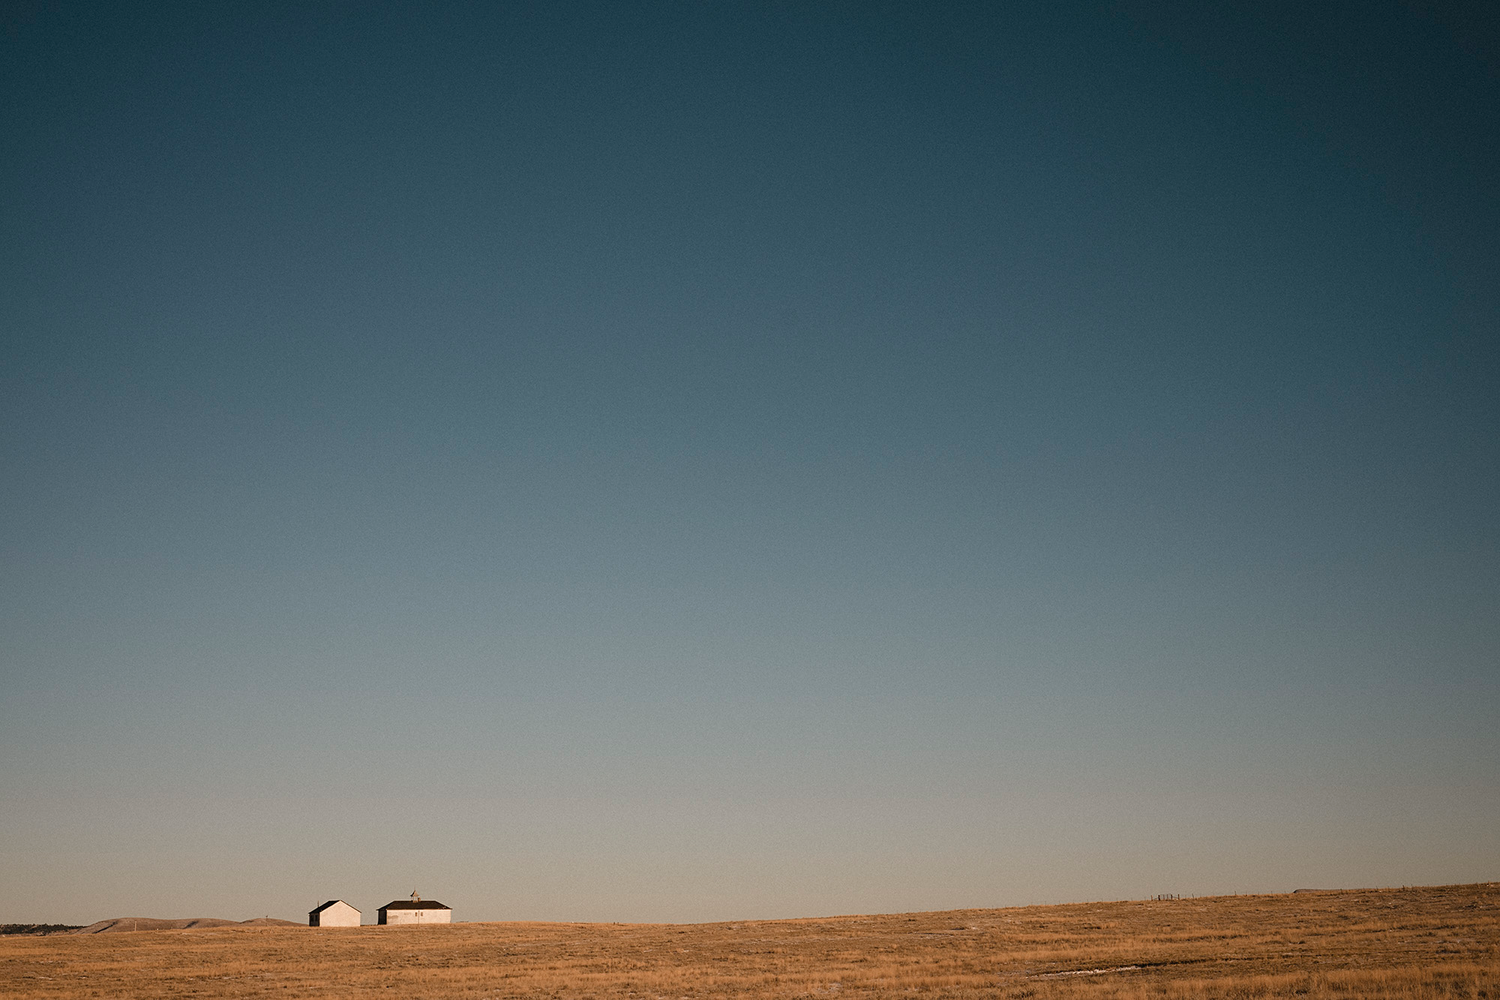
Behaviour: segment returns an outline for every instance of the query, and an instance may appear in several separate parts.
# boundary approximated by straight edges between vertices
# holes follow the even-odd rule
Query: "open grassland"
[[[623,997],[641,1000],[730,997],[1117,998],[1426,998],[1500,998],[1500,884],[1329,893],[1096,903],[893,915],[686,925],[493,923],[339,929],[250,926],[0,939],[0,996],[17,1000],[95,997],[559,998]]]

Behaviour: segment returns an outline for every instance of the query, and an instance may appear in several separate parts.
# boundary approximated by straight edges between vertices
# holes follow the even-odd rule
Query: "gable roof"
[[[352,907],[352,905],[340,899],[335,899],[324,903],[310,912],[313,913],[318,913],[338,903],[343,903],[358,912],[357,908]]]
[[[446,910],[451,908],[437,901],[425,900],[414,901],[410,900],[395,900],[379,909],[384,910],[405,910],[438,909]]]

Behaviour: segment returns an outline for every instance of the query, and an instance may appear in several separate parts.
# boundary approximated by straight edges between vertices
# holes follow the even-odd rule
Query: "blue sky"
[[[1493,879],[1500,846],[1500,454],[1494,36],[1480,15],[1374,3],[1234,16],[1148,5],[370,5],[304,8],[22,4],[5,17],[0,64],[0,759],[0,920],[84,922],[110,916],[292,916],[339,896],[368,911],[415,888],[467,919],[702,920]]]

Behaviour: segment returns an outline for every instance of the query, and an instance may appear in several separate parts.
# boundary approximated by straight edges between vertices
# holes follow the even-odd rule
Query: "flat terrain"
[[[892,915],[686,925],[463,923],[446,926],[330,929],[259,925],[0,938],[0,996],[8,998],[150,997],[555,998],[869,997],[996,998],[1500,997],[1500,884],[1325,893],[1116,902]]]

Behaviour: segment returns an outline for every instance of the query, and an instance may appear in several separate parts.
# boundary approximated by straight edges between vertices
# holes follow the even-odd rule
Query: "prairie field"
[[[1477,885],[1077,904],[693,925],[505,923],[315,929],[264,924],[0,938],[0,996],[12,1000],[187,997],[364,998],[631,998],[635,1000],[705,1000],[718,997],[1127,998],[1500,998],[1500,884]]]

